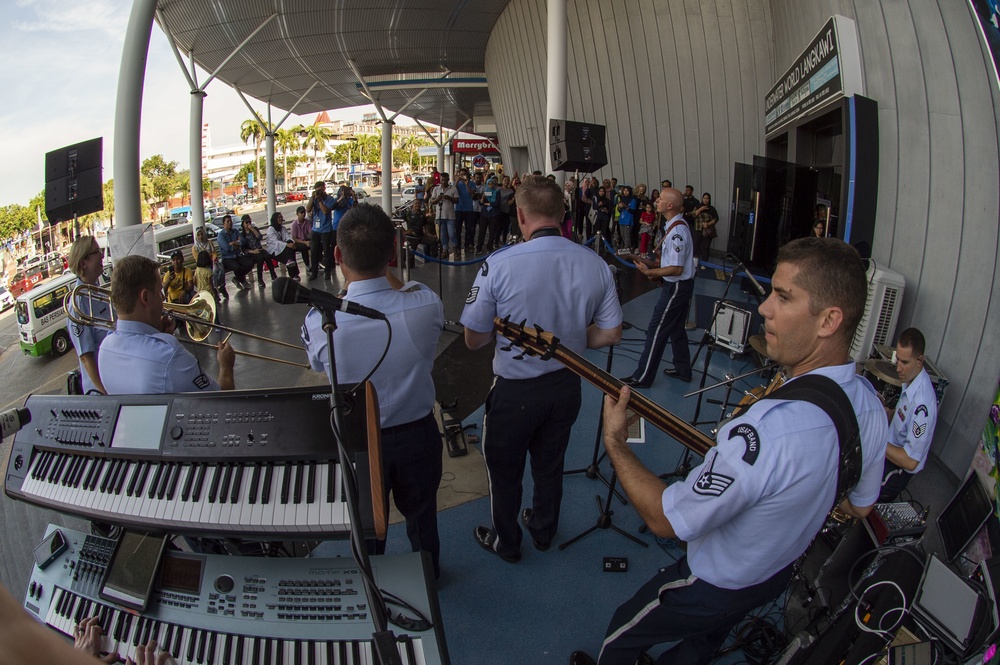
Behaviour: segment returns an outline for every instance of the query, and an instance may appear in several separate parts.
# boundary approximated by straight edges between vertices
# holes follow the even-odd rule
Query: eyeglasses
[[[99,249],[91,252],[87,254],[85,258],[88,259],[96,255],[99,255],[103,257],[104,253],[103,249]]]

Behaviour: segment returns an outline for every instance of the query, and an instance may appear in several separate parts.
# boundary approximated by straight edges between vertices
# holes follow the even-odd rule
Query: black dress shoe
[[[583,651],[574,651],[571,655],[569,663],[572,665],[596,665],[596,661]]]
[[[690,383],[692,379],[691,375],[684,376],[679,374],[676,369],[670,368],[666,368],[662,371],[664,375],[681,381],[683,382]]]
[[[484,526],[477,526],[474,530],[474,537],[476,541],[482,548],[491,553],[510,563],[516,563],[520,561],[521,557],[520,553],[509,555],[501,554],[493,548],[496,541],[496,535],[494,531]]]
[[[652,382],[648,383],[640,382],[632,376],[619,378],[619,380],[626,385],[637,388],[648,388],[652,386]]]
[[[521,517],[521,521],[525,528],[530,531],[529,522],[533,513],[532,508],[525,508],[522,512]],[[536,550],[543,552],[548,550],[552,543],[544,543],[532,537],[533,544]]]
[[[318,278],[318,273],[316,272],[309,272],[308,275],[308,281],[312,281]]]

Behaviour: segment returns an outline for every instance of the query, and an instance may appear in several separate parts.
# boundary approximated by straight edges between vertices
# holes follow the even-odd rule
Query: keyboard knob
[[[227,593],[233,590],[235,583],[232,577],[228,575],[222,575],[215,579],[214,585],[216,590],[221,593]]]

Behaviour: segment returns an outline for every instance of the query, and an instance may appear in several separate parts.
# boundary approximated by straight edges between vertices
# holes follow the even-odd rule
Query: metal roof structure
[[[508,0],[271,0],[159,0],[155,20],[184,58],[243,93],[280,109],[302,114],[375,103],[393,112],[406,106],[405,114],[425,122],[455,128],[473,118],[493,116],[484,71],[486,42]],[[372,99],[367,98],[364,85],[371,91]]]

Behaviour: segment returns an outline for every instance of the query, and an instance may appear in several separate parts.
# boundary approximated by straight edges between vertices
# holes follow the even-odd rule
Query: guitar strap
[[[761,399],[777,399],[806,401],[823,409],[837,430],[840,450],[836,494],[833,507],[837,507],[859,482],[862,470],[861,440],[859,426],[852,406],[845,392],[833,379],[821,375],[809,374],[786,383]]]

